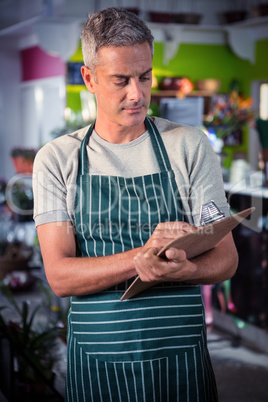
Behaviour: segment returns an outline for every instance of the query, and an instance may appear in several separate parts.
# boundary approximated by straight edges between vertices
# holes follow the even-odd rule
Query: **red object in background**
[[[22,79],[23,82],[33,80],[45,78],[65,75],[66,73],[65,63],[61,59],[59,56],[50,55],[43,50],[39,46],[35,46],[30,48],[24,49],[21,52]]]
[[[31,160],[27,159],[22,156],[18,156],[16,157],[12,157],[12,160],[16,173],[20,174],[25,173],[33,174],[33,160]]]
[[[187,95],[188,94],[193,90],[194,86],[192,82],[186,77],[165,77],[159,85],[160,90],[175,90],[179,92],[177,93],[180,93],[182,97]]]
[[[179,90],[181,89],[182,81],[182,77],[165,77],[159,85],[159,88],[162,90]]]

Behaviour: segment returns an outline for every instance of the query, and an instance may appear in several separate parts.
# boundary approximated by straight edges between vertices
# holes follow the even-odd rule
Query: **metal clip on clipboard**
[[[212,223],[213,222],[223,219],[225,216],[218,208],[215,203],[215,202],[211,200],[210,202],[206,203],[201,206],[200,215],[200,226],[205,226]]]

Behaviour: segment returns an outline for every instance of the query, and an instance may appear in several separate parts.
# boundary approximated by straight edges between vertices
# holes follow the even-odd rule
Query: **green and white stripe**
[[[182,283],[163,283],[127,301],[119,301],[122,295],[134,278],[100,293],[72,298],[68,326],[68,363],[66,385],[66,400],[72,402],[82,401],[89,402],[127,402],[217,402],[217,393],[214,376],[206,346],[206,337],[203,305],[199,286]],[[169,159],[160,135],[151,120],[146,118],[146,123],[161,172],[139,177],[119,177],[88,174],[87,145],[94,125],[91,126],[81,145],[80,154],[78,182],[76,197],[76,221],[77,237],[83,257],[102,256],[113,254],[144,245],[159,222],[182,220],[181,202]]]

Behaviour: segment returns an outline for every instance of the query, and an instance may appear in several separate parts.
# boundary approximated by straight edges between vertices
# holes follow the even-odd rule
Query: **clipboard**
[[[166,250],[171,247],[179,248],[185,251],[187,259],[190,259],[202,254],[216,246],[216,244],[245,219],[255,210],[255,207],[251,207],[240,212],[209,224],[208,225],[199,227],[196,231],[188,233],[171,241],[160,250],[158,254],[159,257],[164,257]],[[142,282],[138,275],[123,295],[120,300],[126,300],[155,285],[160,282]]]

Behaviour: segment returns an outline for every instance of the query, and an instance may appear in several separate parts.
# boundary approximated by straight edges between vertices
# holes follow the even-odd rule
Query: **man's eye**
[[[141,82],[145,82],[150,80],[150,77],[141,77],[140,80]]]
[[[126,80],[119,80],[121,81],[117,81],[116,80],[115,85],[119,86],[123,86],[127,85],[128,81]]]

